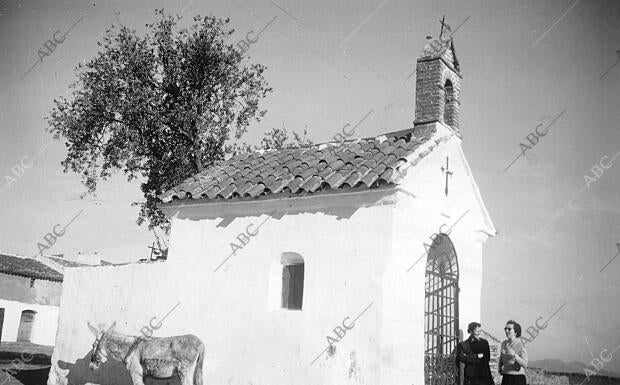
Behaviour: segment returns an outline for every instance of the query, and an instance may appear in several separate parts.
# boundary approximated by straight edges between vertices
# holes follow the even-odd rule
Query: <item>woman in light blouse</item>
[[[502,342],[500,351],[499,366],[499,373],[503,376],[501,385],[526,385],[525,368],[527,368],[528,360],[527,353],[520,338],[521,334],[521,326],[515,321],[509,320],[504,329],[507,339]]]

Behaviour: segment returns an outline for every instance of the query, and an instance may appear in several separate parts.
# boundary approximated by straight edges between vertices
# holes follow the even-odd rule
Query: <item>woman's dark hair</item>
[[[513,320],[509,320],[506,324],[512,324],[515,332],[516,338],[521,337],[521,326],[517,322]]]
[[[467,332],[470,333],[472,333],[476,328],[481,327],[481,324],[476,322],[471,322],[468,326]]]

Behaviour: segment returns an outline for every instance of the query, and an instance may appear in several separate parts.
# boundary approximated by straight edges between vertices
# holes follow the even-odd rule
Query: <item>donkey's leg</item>
[[[178,367],[177,369],[177,373],[180,379],[181,385],[190,385],[192,384],[188,384],[188,377],[186,371]]]
[[[132,358],[127,362],[126,367],[130,374],[133,384],[134,385],[144,385],[143,378],[144,375],[142,366],[136,358]]]
[[[143,379],[143,375],[141,373],[131,372],[130,373],[132,379],[133,385],[144,385]]]
[[[193,365],[189,365],[181,363],[177,368],[177,372],[181,381],[181,385],[194,385],[193,382],[193,373],[192,369]]]
[[[178,367],[178,372],[177,372],[180,379],[181,385],[192,385],[191,382],[191,378],[188,374],[187,370],[186,370],[179,368]]]

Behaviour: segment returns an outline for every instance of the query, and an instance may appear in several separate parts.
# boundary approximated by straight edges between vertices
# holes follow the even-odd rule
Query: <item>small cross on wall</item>
[[[449,159],[450,158],[446,157],[446,167],[442,166],[441,169],[442,172],[445,173],[445,187],[444,191],[447,198],[448,192],[448,181],[449,177],[452,177],[453,173],[453,171],[449,170]]]

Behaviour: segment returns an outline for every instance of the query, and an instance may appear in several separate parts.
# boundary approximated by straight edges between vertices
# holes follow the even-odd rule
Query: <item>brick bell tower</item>
[[[441,122],[461,137],[459,120],[460,110],[460,84],[462,77],[459,64],[456,56],[450,27],[442,22],[442,29],[438,38],[429,38],[421,55],[417,60],[416,71],[416,96],[414,130],[414,135],[423,130],[434,123]]]

